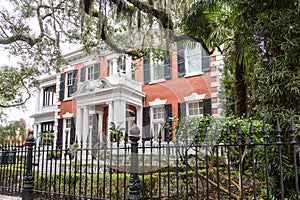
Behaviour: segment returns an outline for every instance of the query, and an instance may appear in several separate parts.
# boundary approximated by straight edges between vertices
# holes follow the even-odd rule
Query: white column
[[[81,143],[82,137],[82,126],[83,120],[82,109],[81,107],[77,107],[76,110],[76,136],[74,137],[77,137],[77,141],[75,141],[79,144]]]
[[[143,122],[142,119],[143,114],[143,110],[142,107],[138,107],[137,109],[137,113],[136,116],[137,114],[136,118],[137,122],[136,121],[138,128],[142,131],[143,129],[143,124],[142,126]],[[140,134],[142,135],[144,133]]]
[[[34,137],[35,137],[37,142],[37,146],[41,145],[40,144],[41,137],[40,139],[39,134],[41,131],[41,124],[35,124],[34,127],[35,125],[34,131],[35,129],[34,133],[35,131],[34,135],[35,133]]]
[[[122,100],[115,100],[114,103],[114,116],[113,114],[115,124],[118,125],[120,124],[120,127],[125,128],[126,126],[126,102]]]
[[[88,126],[89,112],[88,108],[85,106],[83,110],[84,110],[83,113],[83,118],[82,122],[83,124],[82,131],[83,139],[82,137],[83,148],[86,148],[87,146],[87,139],[89,128]]]
[[[41,112],[42,104],[40,103],[41,101],[41,97],[42,99],[43,94],[41,94],[43,90],[40,88],[37,96],[36,99],[37,100],[36,105],[39,105],[35,107],[35,113],[40,113]]]
[[[106,143],[109,144],[110,144],[110,133],[109,129],[110,127],[110,123],[114,121],[114,106],[112,101],[111,101],[109,102],[108,103],[109,107],[108,110],[108,114],[107,127],[107,131],[106,136],[107,134]]]
[[[103,126],[102,128],[103,120],[103,116],[104,112],[103,111],[99,111],[101,112],[98,112],[99,116],[98,125],[98,135],[100,139],[100,142],[101,144],[104,140],[104,133],[102,133]]]

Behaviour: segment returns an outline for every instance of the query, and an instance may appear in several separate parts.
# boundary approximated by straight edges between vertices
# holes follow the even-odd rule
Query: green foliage
[[[198,142],[203,142],[205,138],[206,140],[205,132],[205,128],[212,128],[214,120],[215,119],[211,116],[205,116],[201,117],[186,117],[179,119],[177,124],[175,128],[176,136],[176,140],[175,142],[179,144],[184,144],[188,143],[192,145],[195,140],[195,137],[197,137]]]
[[[60,159],[61,158],[62,150],[58,149],[54,150],[52,150],[48,152],[47,153],[47,159],[50,159],[48,160],[53,159]]]
[[[110,125],[109,129],[110,131],[110,141],[113,142],[119,142],[121,138],[122,139],[123,137],[123,131],[126,129],[122,127],[121,126],[122,123],[119,123],[118,125],[113,122],[111,122]]]
[[[12,121],[8,123],[8,124],[4,126],[0,126],[0,144],[8,144],[8,143],[12,144],[16,144],[20,143],[25,142],[26,136],[26,122],[22,119],[18,121]]]
[[[31,68],[24,66],[20,69],[15,68],[7,66],[3,66],[1,67],[0,68],[0,80],[2,84],[0,86],[0,107],[4,107],[20,106],[22,105],[30,98],[33,91],[31,91],[34,87],[38,85],[38,81],[35,78],[36,76],[39,72]]]
[[[55,136],[53,132],[41,132],[39,133],[39,137],[41,137],[42,141],[42,145],[49,146],[53,146],[53,143]]]

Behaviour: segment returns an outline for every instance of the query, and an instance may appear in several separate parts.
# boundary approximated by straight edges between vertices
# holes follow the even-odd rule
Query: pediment
[[[77,92],[72,95],[75,96],[75,97],[81,94],[93,92],[102,90],[113,87],[112,86],[111,83],[109,83],[107,79],[103,78],[99,78],[95,80],[84,81],[86,82],[79,83]]]

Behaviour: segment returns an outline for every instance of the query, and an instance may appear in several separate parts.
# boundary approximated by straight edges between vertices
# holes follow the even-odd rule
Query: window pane
[[[203,114],[203,107],[202,102],[193,102],[195,103],[190,103],[188,104],[189,108],[189,115],[193,116],[194,115],[199,115]]]
[[[88,69],[87,80],[93,80],[94,74],[94,68],[95,67],[91,66],[86,69]]]
[[[153,66],[153,80],[161,79],[164,78],[164,62],[162,61],[156,61]]]
[[[72,72],[70,72],[69,74],[68,72],[66,79],[67,77],[67,81],[65,82],[67,82],[66,86],[67,92],[67,97],[71,97],[72,91]]]
[[[164,107],[154,107],[153,110],[153,119],[164,119]]]
[[[121,55],[118,59],[117,64],[118,66],[117,71],[120,72],[124,73],[126,70],[126,56],[125,55]]]
[[[199,72],[203,71],[202,70],[202,53],[202,48],[200,44],[199,43],[189,42],[187,45],[186,49],[187,55],[187,62],[188,64],[187,69],[188,73]]]
[[[71,119],[66,119],[66,128],[71,128]]]

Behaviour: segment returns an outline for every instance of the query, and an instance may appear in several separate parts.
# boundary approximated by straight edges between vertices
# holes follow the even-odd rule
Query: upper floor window
[[[202,48],[201,44],[194,42],[189,41],[189,42],[182,43],[178,43],[177,46],[177,54],[178,72],[178,76],[189,76],[201,74],[203,72],[210,70],[210,58],[208,53]]]
[[[55,97],[56,87],[55,85],[51,86],[50,86],[43,88],[43,106],[50,106],[54,105],[55,101]]]
[[[87,78],[85,79],[89,80],[93,80],[94,78],[94,66],[91,66],[87,67]]]
[[[166,58],[154,58],[153,54],[152,53],[146,54],[143,58],[143,63],[144,79],[144,83],[146,84],[155,81],[163,80],[172,78],[171,77],[171,67],[170,56],[168,55],[167,54]]]
[[[59,98],[60,100],[64,100],[65,97],[70,98],[72,94],[76,92],[76,88],[77,74],[77,70],[72,70],[74,71],[71,71],[61,74],[60,81],[60,85]]]
[[[70,72],[71,73],[67,73],[66,82],[67,96],[67,97],[71,97],[72,92],[73,94],[72,85],[72,73]]]
[[[126,60],[127,56],[125,55],[120,55],[118,59],[117,60],[117,72],[126,73]]]
[[[121,54],[116,58],[111,59],[110,62],[110,75],[112,76],[116,74],[121,73],[125,75],[127,77],[134,80],[135,78],[135,71],[133,63],[131,56],[129,56],[125,54]]]
[[[100,64],[98,63],[95,64],[87,66],[81,68],[80,73],[80,82],[84,82],[86,80],[94,80],[98,78],[99,76]]]

